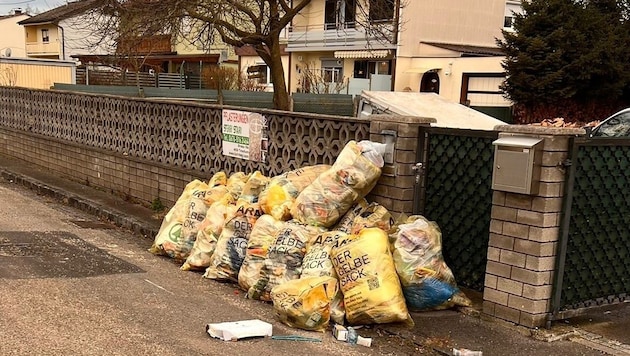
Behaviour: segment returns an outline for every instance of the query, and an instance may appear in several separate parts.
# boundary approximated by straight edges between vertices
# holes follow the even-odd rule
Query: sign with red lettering
[[[265,162],[267,151],[267,120],[262,114],[250,112],[224,109],[222,112],[222,127],[223,155],[260,162]]]

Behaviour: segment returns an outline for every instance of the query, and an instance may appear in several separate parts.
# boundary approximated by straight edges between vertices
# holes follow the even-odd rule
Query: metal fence
[[[129,97],[163,98],[194,101],[208,103],[217,103],[221,102],[226,105],[265,109],[273,109],[273,92],[223,90],[220,92],[214,89],[199,89],[193,90],[177,88],[175,78],[171,87],[165,86],[157,87],[147,86],[149,87],[136,86],[132,83],[126,86],[120,85],[92,85],[55,83],[52,89],[85,93],[117,95]],[[294,105],[294,112],[353,117],[355,109],[354,99],[351,95],[337,94],[315,94],[295,93],[291,95]]]
[[[564,206],[564,213],[554,286],[553,319],[562,319],[581,312],[585,308],[622,302],[630,297],[630,224],[630,154],[630,139],[594,139],[576,138],[573,145]]]
[[[204,84],[200,76],[175,73],[157,73],[151,74],[147,72],[106,71],[104,70],[87,70],[84,68],[77,68],[76,73],[76,83],[80,85],[128,86],[163,88],[194,89],[207,89],[207,85]]]
[[[492,197],[491,183],[493,160],[493,150],[492,141],[497,139],[499,133],[492,131],[480,131],[430,128],[425,130],[424,141],[420,143],[423,160],[425,186],[421,194],[419,211],[430,220],[437,222],[442,232],[443,252],[445,260],[453,271],[458,284],[479,291],[483,291],[489,237]]]

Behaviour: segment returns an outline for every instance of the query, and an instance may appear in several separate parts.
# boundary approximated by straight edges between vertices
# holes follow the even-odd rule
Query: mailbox
[[[502,191],[533,195],[538,193],[541,171],[543,139],[524,136],[508,136],[497,139],[492,143],[495,147],[494,162],[492,181],[492,189]]]

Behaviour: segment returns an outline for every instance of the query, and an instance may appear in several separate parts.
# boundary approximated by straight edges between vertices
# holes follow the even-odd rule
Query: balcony
[[[354,23],[346,23],[339,26],[335,24],[307,25],[308,26],[294,26],[289,29],[289,34],[287,52],[308,51],[356,50],[369,48],[372,49],[396,49],[395,45],[390,43],[386,43],[374,36],[368,36],[365,31]]]
[[[56,42],[26,42],[26,52],[27,56],[31,57],[42,56],[59,56],[61,52],[60,43],[55,41]]]
[[[116,53],[121,54],[128,54],[132,53],[138,55],[160,54],[164,54],[173,52],[171,35],[152,35],[154,36],[149,36],[127,37],[120,40],[117,46]]]

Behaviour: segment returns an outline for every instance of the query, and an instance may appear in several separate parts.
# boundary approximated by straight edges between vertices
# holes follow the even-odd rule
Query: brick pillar
[[[436,122],[435,119],[404,116],[382,115],[370,115],[370,140],[376,142],[383,143],[385,136],[381,133],[385,130],[395,133],[395,149],[393,157],[393,163],[386,163],[382,170],[382,175],[376,186],[369,195],[369,200],[377,202],[385,207],[394,214],[403,213],[410,215],[413,211],[416,172],[412,169],[418,161],[418,144],[421,125],[428,127],[432,123]]]
[[[483,313],[531,328],[544,325],[548,315],[551,311],[552,287],[562,214],[565,178],[569,171],[562,164],[568,157],[570,137],[586,134],[583,129],[508,125],[495,128],[501,132],[498,137],[513,136],[526,136],[544,139],[539,193],[534,196],[508,192],[494,191],[484,292]]]

